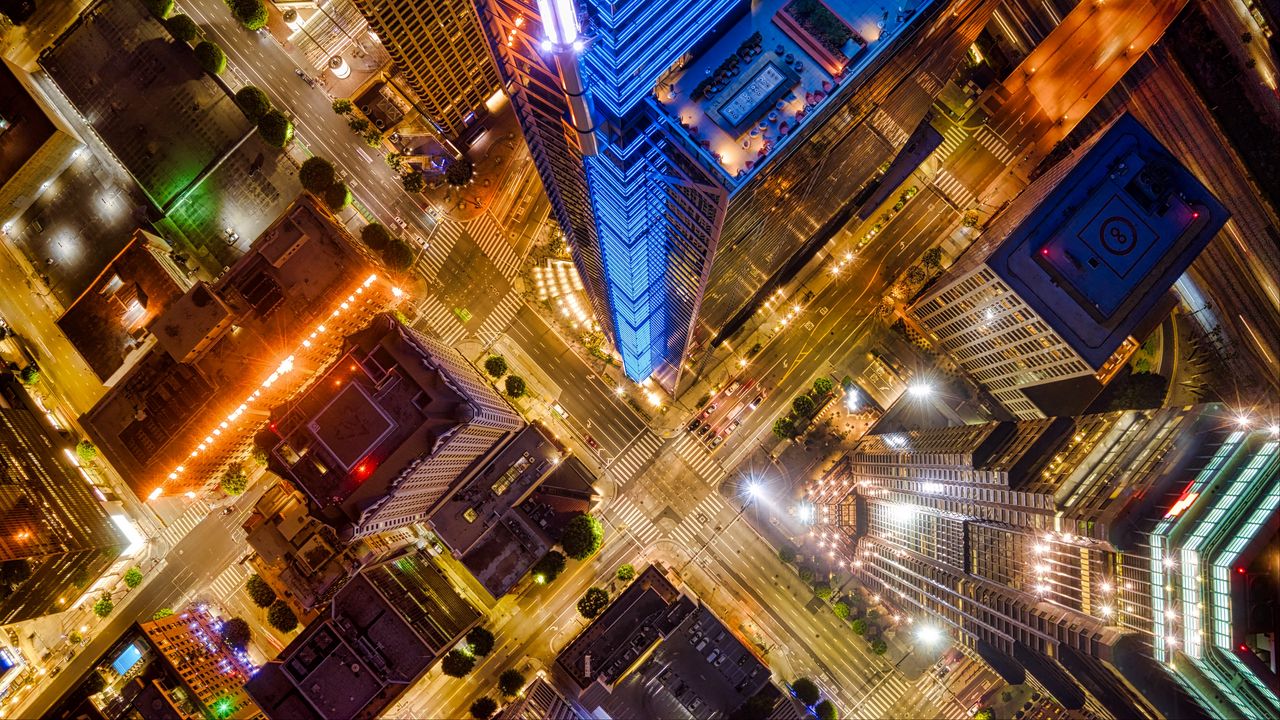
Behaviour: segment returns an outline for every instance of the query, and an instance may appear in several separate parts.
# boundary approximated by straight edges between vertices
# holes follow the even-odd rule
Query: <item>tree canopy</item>
[[[421,173],[416,170],[411,170],[408,173],[401,175],[402,185],[407,192],[412,193],[420,193],[426,188],[426,182]]]
[[[820,396],[824,396],[831,392],[834,387],[834,383],[829,377],[823,376],[814,380],[813,385],[812,385],[814,394]]]
[[[466,636],[466,642],[470,647],[473,654],[480,657],[487,656],[493,649],[495,642],[494,635],[490,631],[483,627],[478,626],[471,629]]]
[[[855,634],[860,636],[865,635],[867,628],[867,623],[865,619],[861,618],[858,618],[852,621],[851,626],[852,630]]]
[[[272,110],[272,104],[266,93],[258,87],[251,85],[246,85],[236,92],[235,99],[237,104],[248,119],[256,124],[268,113]]]
[[[789,564],[795,562],[797,556],[796,549],[789,545],[783,545],[778,549],[779,559],[783,562]]]
[[[276,629],[286,633],[290,632],[296,628],[298,624],[298,620],[292,609],[282,600],[278,600],[268,609],[267,618],[269,624]]]
[[[270,110],[259,119],[258,126],[259,132],[265,142],[274,147],[283,148],[290,142],[293,136],[294,128],[288,117],[278,110]]]
[[[834,704],[829,700],[824,699],[815,706],[814,710],[819,720],[838,720],[838,711]]]
[[[168,17],[174,8],[175,0],[144,0],[144,4],[151,13],[162,20]]]
[[[508,375],[504,382],[506,392],[510,397],[517,398],[522,396],[526,393],[527,387],[523,378],[516,375]]]
[[[584,595],[577,603],[577,608],[581,616],[588,619],[595,618],[608,605],[609,599],[607,592],[600,588],[593,587],[588,589]]]
[[[212,41],[205,40],[196,45],[194,52],[197,61],[201,68],[212,75],[219,75],[226,70],[227,58],[221,47]]]
[[[820,694],[819,690],[814,682],[806,677],[802,677],[795,680],[792,684],[792,690],[797,698],[806,706],[811,706],[818,701]]]
[[[124,574],[123,579],[128,588],[133,589],[142,583],[143,579],[143,574],[140,568],[136,567],[131,568]]]
[[[83,462],[93,462],[97,457],[98,451],[95,445],[88,440],[80,440],[76,446],[76,454]]]
[[[816,406],[812,398],[807,395],[800,395],[793,399],[792,407],[794,411],[798,416],[805,417],[809,417],[814,411]]]
[[[523,673],[516,669],[512,668],[504,671],[499,677],[498,683],[499,689],[505,696],[514,696],[524,687],[526,679]]]
[[[443,673],[451,677],[460,678],[465,677],[474,667],[476,663],[475,657],[464,653],[459,650],[455,649],[445,655],[441,663],[441,668]]]
[[[485,360],[484,365],[486,372],[495,378],[500,377],[506,373],[508,369],[508,365],[506,359],[500,355],[491,355]]]
[[[28,364],[19,371],[19,378],[22,383],[29,386],[37,384],[41,377],[39,369],[35,364]]]
[[[220,488],[228,495],[233,496],[237,496],[241,494],[246,490],[248,479],[243,467],[235,466],[227,470],[223,475],[220,482]]]
[[[344,115],[352,112],[354,106],[350,100],[345,98],[338,98],[333,101],[331,107],[336,114]]]
[[[344,182],[336,181],[323,191],[322,196],[325,204],[330,211],[336,213],[340,212],[347,207],[351,200],[351,195],[349,189]]]
[[[226,0],[232,14],[246,29],[254,31],[258,30],[265,26],[268,20],[268,12],[263,0]]]
[[[333,165],[325,158],[313,156],[303,162],[299,172],[299,179],[304,189],[316,195],[321,195],[337,181],[337,174]]]
[[[109,595],[103,593],[94,603],[92,607],[94,614],[101,618],[107,617],[114,610],[114,603]]]
[[[450,186],[459,187],[465,185],[470,182],[474,175],[474,164],[468,159],[464,157],[450,163],[445,170],[445,180]]]
[[[496,701],[487,696],[483,696],[474,700],[469,709],[471,716],[477,720],[486,720],[492,716],[496,711],[498,707]]]
[[[278,598],[275,592],[267,582],[261,578],[258,574],[254,573],[248,579],[246,583],[246,588],[251,599],[257,607],[268,608],[276,602]]]
[[[376,251],[382,251],[392,242],[393,237],[389,230],[383,224],[376,222],[365,225],[361,230],[361,239],[367,246]]]
[[[794,437],[796,433],[796,427],[794,419],[789,416],[777,418],[772,426],[772,430],[775,436],[781,439],[788,439]]]
[[[579,514],[568,521],[561,535],[560,542],[567,556],[576,560],[583,560],[598,551],[603,542],[604,531],[601,522],[593,516],[586,514]]]
[[[534,564],[530,571],[536,581],[540,584],[547,584],[553,582],[564,569],[566,565],[566,557],[561,553],[552,549]]]
[[[188,45],[192,44],[202,38],[203,34],[198,25],[193,19],[183,13],[168,18],[164,22],[165,27],[175,39]]]
[[[221,629],[221,636],[224,643],[235,650],[243,651],[247,648],[251,635],[250,627],[247,621],[239,617],[233,617],[224,622]]]
[[[617,569],[616,578],[621,581],[626,582],[630,581],[635,577],[636,573],[634,566],[630,564],[624,564]]]

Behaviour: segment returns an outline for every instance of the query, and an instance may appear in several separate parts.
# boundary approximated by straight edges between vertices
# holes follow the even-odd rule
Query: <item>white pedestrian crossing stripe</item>
[[[947,127],[943,134],[943,140],[939,148],[936,152],[936,159],[940,162],[946,160],[968,137],[966,130],[962,127],[952,124]]]
[[[1013,160],[1016,154],[999,136],[984,125],[974,134],[977,141],[1003,164],[1008,164]]]
[[[488,343],[495,337],[506,330],[514,317],[523,305],[523,297],[519,291],[512,290],[502,299],[480,326],[477,335],[483,342]]]
[[[722,468],[703,443],[695,435],[688,433],[680,437],[676,444],[677,453],[688,463],[698,477],[713,487],[717,486],[727,474]]]
[[[974,201],[974,194],[946,170],[940,169],[934,179],[932,184],[939,189],[947,199],[960,208],[966,208]]]
[[[179,542],[197,525],[204,520],[208,513],[208,505],[202,500],[196,500],[193,505],[165,528],[160,534],[162,543],[171,548]]]
[[[625,527],[626,531],[632,535],[640,545],[645,546],[657,539],[661,534],[659,530],[640,509],[624,496],[619,496],[609,503],[618,524]]]
[[[877,108],[870,117],[871,124],[894,147],[903,147],[909,138],[909,134],[899,126],[895,120],[881,109]]]
[[[486,213],[468,223],[467,229],[473,240],[505,278],[509,280],[515,277],[521,260],[516,254],[507,235],[492,217]]]
[[[233,564],[221,573],[210,585],[209,593],[216,601],[223,602],[240,590],[246,582],[249,572],[243,565]]]
[[[615,482],[619,486],[623,486],[644,468],[647,463],[655,456],[663,444],[663,440],[650,431],[644,429],[628,447],[608,464],[607,468],[611,473]]]
[[[892,708],[906,691],[909,686],[902,675],[892,670],[890,675],[884,679],[880,683],[860,705],[860,712],[866,717],[890,717]]]
[[[455,344],[467,335],[467,331],[452,310],[439,301],[434,295],[427,294],[419,305],[420,320],[425,322],[429,328],[442,338],[445,343],[451,345]]]
[[[419,273],[429,280],[435,279],[457,240],[462,235],[462,226],[457,222],[446,217],[440,219],[428,240],[428,249],[419,255],[416,266]]]

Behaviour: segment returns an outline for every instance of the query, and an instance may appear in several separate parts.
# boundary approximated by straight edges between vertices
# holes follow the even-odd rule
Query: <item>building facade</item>
[[[1266,553],[1278,547],[1276,507],[1280,500],[1280,428],[1237,416],[1219,405],[988,424],[870,436],[844,458],[811,493],[817,506],[819,542],[830,545],[873,592],[906,616],[943,623],[960,642],[1012,683],[1034,682],[1069,709],[1087,710],[1101,717],[1265,717],[1280,712],[1271,652],[1276,622],[1260,612],[1265,595],[1250,592],[1249,578],[1266,570]]]
[[[80,595],[119,557],[129,543],[91,492],[89,482],[75,473],[36,416],[27,410],[0,408],[0,624],[9,624],[70,609]]]
[[[221,622],[200,606],[193,606],[171,616],[141,623],[137,625],[156,650],[169,664],[201,705],[216,718],[236,720],[261,717],[261,713],[245,692],[244,686],[251,675],[253,667],[247,655],[228,646],[221,640]]]
[[[760,290],[786,279],[796,256],[816,252],[835,228],[823,229],[851,212],[852,197],[901,149],[994,6],[985,0],[933,1],[891,17],[861,3],[790,4],[782,0],[751,4],[741,0],[642,2],[476,0],[481,22],[557,219],[569,242],[587,293],[632,380],[655,376],[666,387],[675,387],[692,343],[705,350],[745,311],[748,315]],[[807,7],[847,33],[846,45],[831,49],[810,35],[791,14]]]
[[[1131,116],[1123,116],[1033,183],[984,232],[974,245],[949,269],[944,281],[909,308],[909,315],[976,380],[1015,416],[1026,419],[1081,412],[1123,365],[1171,304],[1164,301],[1169,290],[1229,216],[1213,195]]]
[[[259,446],[267,453],[270,469],[305,494],[314,515],[333,527],[345,541],[425,521],[439,504],[524,424],[519,415],[457,350],[410,328],[385,313],[375,316],[367,327],[347,337],[344,355],[328,367],[309,391],[274,413],[268,429],[259,435]]]
[[[356,6],[368,20],[370,25],[438,129],[455,138],[463,137],[485,111],[485,102],[500,89],[497,73],[489,56],[470,0],[354,0]]]

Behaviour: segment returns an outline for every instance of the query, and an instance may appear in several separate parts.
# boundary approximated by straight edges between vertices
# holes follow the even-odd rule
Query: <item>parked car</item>
[[[743,382],[739,381],[734,381],[725,391],[725,396],[732,396],[737,390],[741,388]]]
[[[713,449],[717,448],[723,441],[724,437],[720,435],[716,435],[711,439],[710,446]]]
[[[751,410],[758,408],[765,398],[765,393],[760,393],[749,403],[748,408]]]

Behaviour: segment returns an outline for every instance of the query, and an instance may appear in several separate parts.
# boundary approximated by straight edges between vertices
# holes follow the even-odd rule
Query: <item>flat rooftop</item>
[[[725,29],[719,29],[715,42],[672,73],[660,79],[651,103],[675,125],[673,131],[690,139],[688,150],[714,168],[732,189],[739,186],[784,147],[809,118],[822,113],[843,86],[856,84],[856,78],[905,30],[931,0],[922,1],[911,16],[899,19],[882,0],[764,0],[754,3]],[[846,41],[838,48],[831,47],[804,29],[805,21],[793,19],[808,7],[845,25]]]
[[[6,184],[44,144],[56,131],[54,124],[5,62],[0,61],[0,186]]]

